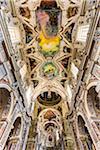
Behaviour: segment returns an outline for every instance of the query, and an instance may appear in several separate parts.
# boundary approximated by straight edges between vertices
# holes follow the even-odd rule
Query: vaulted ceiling
[[[17,63],[20,70],[21,77],[24,82],[24,87],[31,85],[30,88],[32,92],[32,100],[37,99],[35,98],[46,91],[49,98],[51,92],[55,92],[56,94],[61,96],[63,100],[66,100],[70,108],[73,92],[76,87],[79,75],[81,63],[84,52],[85,40],[84,39],[84,44],[79,41],[78,25],[83,23],[81,20],[82,17],[85,17],[85,9],[83,9],[85,5],[81,0],[65,0],[67,1],[59,0],[20,0],[12,1],[10,6],[12,11],[8,14],[8,30],[10,31],[11,35],[12,42],[15,47],[20,55],[20,59],[18,59]],[[14,40],[12,32],[13,29],[17,31],[13,34],[16,34],[16,38]]]
[[[75,101],[75,96],[78,90],[80,82],[82,78],[84,70],[84,65],[86,61],[88,54],[88,48],[85,48],[85,46],[91,21],[89,15],[89,11],[86,11],[88,5],[88,1],[82,0],[12,0],[14,1],[9,0],[9,5],[6,5],[10,8],[6,8],[3,13],[6,13],[5,18],[10,36],[11,42],[13,46],[14,55],[11,55],[11,59],[14,65],[15,72],[15,76],[19,84],[19,90],[25,99],[24,104],[29,116],[33,116],[32,117],[33,124],[31,123],[30,133],[33,137],[33,127],[38,133],[38,138],[42,141],[38,141],[44,146],[47,139],[46,147],[53,147],[55,138],[61,137],[63,133],[64,125],[62,118],[66,118],[72,112]],[[44,139],[41,138],[43,135]]]
[[[57,104],[62,100],[66,100],[65,101],[70,111],[73,103],[72,99],[80,79],[82,76],[82,68],[85,61],[84,57],[87,53],[84,48],[90,23],[90,21],[88,18],[89,14],[87,14],[86,9],[87,5],[86,1],[76,0],[17,0],[9,1],[9,8],[6,9],[6,20],[12,44],[16,54],[16,60],[22,82],[21,85],[25,91],[28,102],[29,108],[31,103],[38,99],[38,102],[47,106],[51,106]]]

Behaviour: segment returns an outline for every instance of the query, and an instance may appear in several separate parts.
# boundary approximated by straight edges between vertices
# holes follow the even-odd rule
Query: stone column
[[[64,118],[64,120],[63,118],[64,122],[65,136],[65,140],[66,142],[65,147],[69,150],[73,150],[74,148],[74,142],[73,138],[75,138],[73,136],[71,124],[70,124],[68,119]]]

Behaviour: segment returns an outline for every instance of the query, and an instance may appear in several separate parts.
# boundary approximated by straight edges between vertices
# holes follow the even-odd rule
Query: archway
[[[3,134],[7,125],[7,121],[6,121],[8,116],[10,112],[11,104],[11,95],[9,91],[5,88],[4,87],[0,87],[0,136],[1,138]]]
[[[78,126],[79,132],[79,136],[81,140],[84,150],[96,150],[90,135],[87,128],[85,124],[85,122],[81,116],[79,114],[78,119]]]
[[[20,138],[21,124],[21,119],[19,116],[15,121],[13,125],[13,129],[11,129],[11,131],[9,135],[8,139],[4,148],[4,150],[15,150],[18,145]]]
[[[88,90],[87,95],[87,101],[88,107],[90,111],[91,115],[93,115],[95,117],[99,117],[100,115],[100,98],[98,94],[95,89],[96,87],[97,86],[93,86]]]
[[[37,131],[37,135],[36,148],[37,146],[40,150],[41,148],[44,149],[62,149],[63,134],[62,132],[63,128],[61,116],[60,112],[55,109],[51,108],[47,108],[49,109],[45,109],[41,111],[38,117]]]
[[[0,121],[2,121],[6,120],[7,116],[8,116],[11,105],[11,97],[10,93],[7,89],[3,88],[0,88]]]

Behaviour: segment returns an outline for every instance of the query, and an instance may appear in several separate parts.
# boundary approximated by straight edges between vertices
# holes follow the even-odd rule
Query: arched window
[[[78,123],[79,135],[83,146],[84,150],[96,150],[90,135],[86,126],[85,127],[85,122],[81,116],[78,116]]]
[[[15,121],[13,125],[13,128],[10,133],[7,141],[5,146],[4,150],[15,150],[18,145],[20,138],[19,140],[20,136],[19,138],[20,134],[21,128],[21,119],[19,116]]]
[[[91,114],[94,116],[98,117],[100,114],[100,96],[99,98],[98,94],[95,89],[95,86],[92,87],[88,90],[87,97],[88,108],[89,108]]]
[[[7,89],[3,88],[0,88],[0,122],[4,121],[7,117],[10,109],[11,103],[11,97],[10,93]]]

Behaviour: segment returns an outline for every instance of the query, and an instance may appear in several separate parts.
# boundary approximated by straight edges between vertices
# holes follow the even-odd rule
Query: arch
[[[50,121],[46,121],[43,125],[42,127],[45,129],[43,130],[45,134],[46,130],[45,128],[46,126],[47,125],[51,124],[54,125],[54,128],[58,129],[61,134],[62,132],[62,124],[60,124],[57,120],[54,120]]]
[[[31,95],[27,95],[29,96],[31,100],[30,99],[29,103],[27,98],[27,107],[26,105],[29,114],[32,114],[34,109],[35,102],[37,99],[37,98],[41,93],[48,92],[49,88],[51,92],[54,92],[60,95],[62,99],[62,100],[66,101],[66,103],[68,107],[68,111],[70,111],[71,102],[68,97],[67,91],[62,87],[64,86],[60,86],[62,85],[57,82],[52,81],[54,80],[48,82],[46,79],[42,84],[40,83],[34,90],[33,88],[30,94]]]
[[[49,85],[49,83],[47,84],[45,84],[41,85],[41,83],[38,87],[34,88],[36,89],[34,90],[32,96],[33,94],[32,99],[34,102],[36,99],[41,93],[46,92],[47,92],[49,87],[50,85],[50,90],[53,92],[55,92],[59,94],[62,98],[62,99],[67,100],[67,94],[65,93],[67,93],[61,85],[60,86],[57,84],[54,85],[54,82],[51,83],[51,81]]]
[[[11,149],[16,149],[16,148],[18,145],[20,139],[21,127],[22,122],[21,119],[22,121],[21,117],[17,117],[15,121],[14,120],[13,128],[12,128],[6,143],[4,149],[4,150],[8,149],[6,150]]]
[[[46,108],[48,109],[43,109],[45,110],[41,111],[38,117],[38,119],[37,130],[40,131],[40,130],[44,133],[42,134],[47,134],[45,130],[45,125],[47,124],[51,124],[49,123],[56,125],[54,126],[58,128],[55,129],[59,128],[62,133],[62,124],[61,115],[58,110],[51,108]]]
[[[61,102],[62,99],[60,95],[54,92],[50,92],[52,91],[48,92],[45,92],[39,95],[37,99],[40,104],[47,106],[51,106],[56,105]]]
[[[61,117],[61,115],[59,111],[55,109],[51,108],[47,108],[47,109],[42,110],[39,115],[39,118],[43,116],[49,111],[53,112],[54,114],[60,117]]]
[[[12,91],[11,87],[7,84],[3,83],[0,83],[0,88],[4,88],[8,90],[10,93]]]
[[[48,108],[43,110],[42,110],[39,115],[38,117],[37,132],[38,133],[37,136],[37,144],[38,142],[41,148],[42,145],[43,149],[45,147],[52,147],[53,149],[55,143],[57,147],[60,143],[62,139],[62,132],[63,130],[62,119],[61,115],[59,111],[53,108]]]
[[[33,113],[34,108],[34,104],[37,99],[37,98],[41,93],[48,92],[49,87],[50,87],[50,91],[53,92],[54,92],[60,95],[62,99],[62,100],[66,101],[66,103],[68,107],[68,111],[70,112],[71,101],[68,99],[68,96],[67,91],[63,88],[64,87],[60,85],[60,84],[53,81],[51,81],[47,82],[49,81],[45,82],[41,85],[41,84],[36,87],[32,92],[31,97],[30,110],[32,110],[28,113]]]
[[[3,133],[4,133],[6,128],[12,112],[13,110],[14,100],[14,96],[11,88],[8,84],[2,83],[0,83],[0,139],[3,135]]]
[[[14,95],[12,89],[8,84],[4,83],[0,83],[0,89],[4,89],[8,91],[10,95],[11,100],[10,107],[9,111],[7,117],[6,115],[7,119],[8,119],[12,112],[14,103]],[[1,96],[0,95],[0,97],[1,97]]]
[[[94,116],[98,117],[99,114],[100,116],[100,105],[99,107],[100,103],[100,97],[99,99],[98,94],[95,89],[97,87],[93,86],[88,90],[87,95],[87,101],[89,109],[91,114],[94,114]]]
[[[81,115],[79,115],[78,118],[78,123],[79,133],[81,134],[85,134],[85,130],[84,129],[85,125],[85,121],[83,119]]]
[[[13,129],[11,131],[11,135],[9,136],[16,136],[20,135],[21,123],[21,118],[19,116],[15,121],[13,125]]]
[[[92,150],[96,150],[91,137],[87,128],[85,124],[85,122],[82,116],[80,114],[77,119],[79,119],[77,121],[78,125],[79,137],[82,143],[83,148],[86,150],[89,150],[87,149]]]
[[[67,103],[68,107],[68,111],[70,111],[70,108],[71,104],[70,103],[72,102],[69,101],[67,91],[62,87],[64,86],[62,86],[58,83],[53,82],[55,81],[51,81],[47,82],[49,81],[45,82],[41,85],[41,84],[36,87],[32,92],[31,98],[31,102],[32,106],[31,104],[30,107],[31,112],[28,113],[32,113],[34,109],[34,103],[37,99],[37,98],[41,93],[48,92],[49,87],[50,87],[50,91],[53,92],[54,92],[60,95],[63,101],[64,99]],[[33,101],[33,105],[32,103]]]
[[[89,116],[98,117],[99,117],[100,113],[100,107],[99,109],[100,105],[99,107],[100,101],[100,97],[99,97],[97,92],[96,91],[96,87],[98,83],[97,79],[96,81],[92,82],[87,86],[87,90],[85,92],[85,105],[87,112],[89,115]]]
[[[0,87],[0,121],[5,121],[6,120],[8,115],[10,111],[11,103],[11,95],[9,91],[7,91],[9,90],[3,87]]]
[[[24,123],[21,112],[18,112],[18,114],[16,114],[15,118],[14,116],[13,125],[14,123],[17,119],[17,118],[21,118],[21,125],[20,132],[19,136],[21,136],[23,131],[23,127]]]

